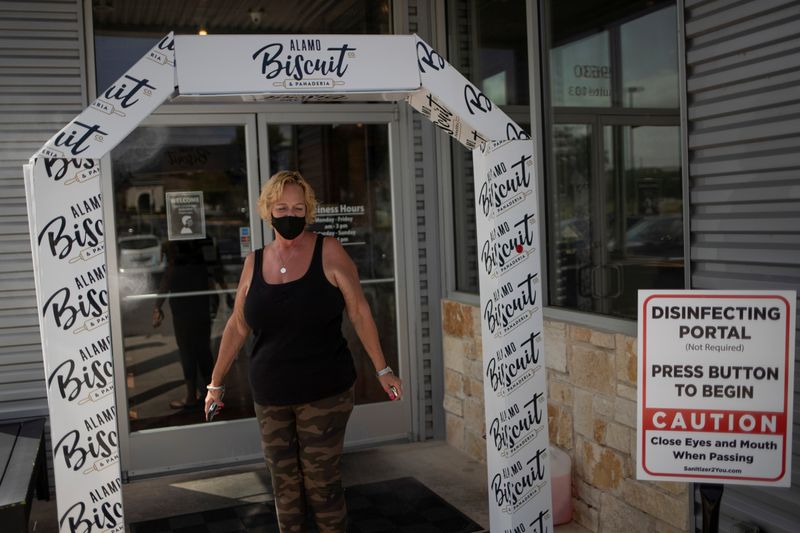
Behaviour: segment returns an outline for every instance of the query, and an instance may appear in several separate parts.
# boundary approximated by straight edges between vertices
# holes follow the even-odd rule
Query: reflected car
[[[132,235],[119,238],[118,242],[119,258],[119,271],[122,273],[158,273],[164,271],[166,264],[166,259],[162,249],[161,241],[156,235]]]
[[[630,227],[626,233],[625,255],[656,257],[668,259],[682,259],[684,253],[683,244],[683,223],[681,214],[671,214],[643,218]]]

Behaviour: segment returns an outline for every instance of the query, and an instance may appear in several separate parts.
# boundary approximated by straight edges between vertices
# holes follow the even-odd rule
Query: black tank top
[[[311,402],[341,393],[353,385],[356,375],[352,357],[342,333],[342,315],[345,305],[341,291],[327,280],[322,266],[322,249],[324,237],[317,234],[311,262],[308,271],[299,279],[281,284],[267,284],[262,273],[263,249],[255,250],[255,261],[252,280],[245,300],[244,317],[255,336],[250,365],[250,383],[254,401],[262,405],[285,405]]]

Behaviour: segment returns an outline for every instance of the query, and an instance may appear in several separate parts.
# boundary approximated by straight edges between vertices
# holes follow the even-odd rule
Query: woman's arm
[[[323,264],[326,276],[341,292],[344,298],[347,314],[356,332],[375,368],[376,372],[388,367],[381,347],[377,328],[367,301],[362,290],[356,266],[339,241],[334,238],[329,238],[325,243],[323,257]],[[392,373],[388,373],[378,378],[386,393],[394,397],[389,387],[395,387],[398,398],[402,395],[402,384],[399,378]]]
[[[250,252],[245,261],[237,290],[233,311],[225,326],[216,363],[212,372],[211,387],[221,387],[216,390],[208,390],[205,402],[205,412],[207,413],[211,403],[215,402],[222,407],[223,382],[236,356],[244,344],[251,330],[244,319],[244,305],[250,282],[253,276],[254,262],[254,254]]]

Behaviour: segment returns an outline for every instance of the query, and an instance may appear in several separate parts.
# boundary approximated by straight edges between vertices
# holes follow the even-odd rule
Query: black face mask
[[[304,216],[297,217],[293,216],[285,216],[278,218],[272,216],[271,221],[273,228],[285,239],[292,240],[299,236],[304,230],[306,223]]]

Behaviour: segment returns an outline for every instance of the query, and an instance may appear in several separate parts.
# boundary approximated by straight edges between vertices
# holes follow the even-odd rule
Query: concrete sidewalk
[[[485,464],[476,461],[441,441],[390,445],[348,453],[343,456],[343,477],[345,486],[374,482],[404,477],[414,477],[473,520],[488,529],[489,521]],[[136,481],[122,486],[126,518],[129,523],[225,507],[247,502],[260,502],[272,500],[271,487],[265,467],[261,463]],[[31,516],[31,530],[37,533],[58,533],[55,497],[49,502],[35,501]],[[556,528],[556,533],[583,533],[588,531],[574,523]]]

